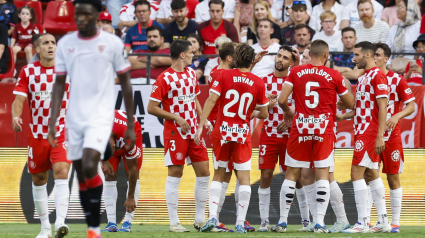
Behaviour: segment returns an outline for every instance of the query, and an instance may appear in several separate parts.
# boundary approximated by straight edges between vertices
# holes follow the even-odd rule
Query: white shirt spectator
[[[171,0],[162,0],[159,6],[159,9],[157,14],[157,18],[163,19],[167,19],[168,17],[172,15],[171,6]]]
[[[197,5],[195,9],[195,21],[198,22],[205,22],[210,20],[209,7],[209,0],[204,0]],[[222,17],[224,19],[233,19],[234,17],[234,12],[236,7],[235,2],[234,0],[223,0],[224,4],[224,13]]]
[[[317,40],[317,39],[324,40],[329,46],[329,51],[343,51],[344,47],[342,42],[341,39],[342,38],[341,31],[338,30],[334,32],[335,33],[331,36],[327,36],[324,31],[319,32],[314,35],[312,41]]]
[[[346,5],[344,10],[342,14],[342,19],[340,20],[350,20],[350,27],[354,28],[363,22],[360,20],[357,6],[358,1],[353,1]],[[374,0],[371,0],[372,6],[373,4],[374,13],[373,17],[376,19],[381,20],[381,17],[383,9],[384,8],[381,4]]]
[[[267,55],[262,58],[260,62],[258,62],[255,66],[250,72],[259,77],[264,77],[268,75],[269,74],[274,72],[275,64],[275,55]],[[265,48],[265,49],[261,47],[259,43],[252,45],[252,47],[255,51],[255,53],[258,53],[265,50],[269,52],[270,53],[275,53],[279,52],[280,44],[273,42],[269,47]]]
[[[416,52],[416,51],[413,47],[413,42],[418,38],[420,34],[421,22],[419,21],[414,24],[406,28],[405,37],[405,46],[404,51],[412,53]],[[394,51],[396,42],[395,41],[397,29],[398,25],[393,25],[390,29],[386,44]],[[414,55],[406,55],[403,57],[407,58],[414,59]]]
[[[134,14],[135,10],[134,3],[133,1],[132,3],[130,3],[123,5],[120,11],[120,21],[131,21],[136,20],[135,13]],[[158,13],[159,6],[156,0],[148,0],[151,6],[151,10],[150,19],[155,20],[156,20],[157,16],[157,11]],[[127,29],[127,27],[125,27],[121,30],[124,36]]]
[[[357,42],[355,43],[358,43],[364,41],[368,41],[374,43],[374,44],[379,42],[383,43],[387,42],[387,40],[390,28],[388,24],[387,23],[377,19],[375,19],[375,23],[372,27],[368,29],[364,28],[363,23],[358,25],[354,28],[356,32]]]
[[[210,72],[211,74],[212,69],[218,65],[219,65],[220,61],[219,62],[219,57],[215,57],[217,58],[210,59],[207,63],[205,67],[204,74],[204,76],[206,76],[210,77]]]
[[[282,14],[284,3],[285,0],[275,0],[270,10],[272,15],[272,17],[277,19],[277,22],[281,22],[285,21],[285,22],[290,20],[289,14],[287,12],[285,8],[285,17],[282,21]],[[306,0],[307,12],[307,13],[310,17],[312,13],[312,6],[310,1],[308,0]]]
[[[313,9],[310,19],[309,24],[310,27],[316,31],[316,33],[320,31],[321,27],[321,23],[320,16],[325,11],[323,8],[323,2],[319,3],[321,4],[316,5]],[[335,1],[334,5],[332,6],[331,10],[336,16],[336,25],[334,28],[335,31],[340,29],[340,23],[342,18],[342,14],[344,10],[344,6]]]
[[[341,5],[345,6],[352,2],[356,1],[355,2],[359,1],[357,0],[340,0]]]

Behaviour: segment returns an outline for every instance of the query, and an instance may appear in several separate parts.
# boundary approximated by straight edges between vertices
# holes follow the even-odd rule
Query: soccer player
[[[59,118],[53,120],[56,131],[57,143],[61,145],[53,148],[47,142],[47,133],[50,110],[52,91],[56,76],[54,66],[55,62],[56,40],[51,34],[43,34],[37,41],[36,53],[40,56],[40,60],[28,65],[24,66],[21,71],[13,93],[16,95],[14,103],[12,105],[12,123],[13,129],[17,132],[21,132],[23,122],[21,117],[25,100],[28,96],[28,103],[31,111],[28,153],[28,169],[32,176],[32,191],[34,203],[41,222],[41,231],[36,238],[43,238],[52,237],[51,226],[49,220],[48,201],[47,184],[49,172],[52,168],[55,181],[55,199],[56,213],[55,232],[58,237],[63,237],[68,234],[69,228],[65,223],[68,207],[69,195],[68,174],[71,162],[67,160],[66,152],[65,131],[65,114],[68,106],[69,92],[69,79],[64,79],[63,83],[67,92],[65,96],[60,98],[61,105]]]
[[[118,193],[117,188],[118,169],[121,160],[123,160],[128,183],[127,198],[125,203],[133,203],[137,206],[140,191],[139,176],[139,172],[142,166],[143,154],[142,129],[139,122],[135,119],[134,120],[136,137],[136,145],[128,151],[125,151],[124,146],[125,132],[127,128],[127,115],[125,111],[121,110],[115,110],[115,117],[111,135],[109,141],[112,151],[112,158],[104,158],[109,160],[102,161],[103,167],[103,171],[105,175],[104,192],[104,199],[108,222],[106,228],[101,231],[108,232],[117,232],[118,230],[116,219],[116,205]],[[120,230],[118,231],[126,232],[130,232],[135,211],[127,211],[125,215],[124,222]]]
[[[218,209],[223,180],[225,176],[229,161],[233,161],[233,165],[237,175],[240,184],[236,228],[236,233],[246,233],[244,225],[251,195],[250,178],[252,148],[249,124],[251,115],[264,120],[268,114],[267,110],[268,100],[265,94],[265,87],[262,80],[249,72],[254,61],[255,55],[254,51],[250,46],[241,44],[236,47],[234,57],[236,69],[227,70],[222,72],[219,76],[215,78],[212,84],[211,93],[204,106],[204,111],[201,117],[200,123],[194,139],[198,145],[202,142],[201,137],[203,127],[206,123],[206,120],[217,101],[221,102],[216,124],[212,133],[212,138],[213,150],[215,157],[219,159],[217,168],[214,173],[214,177],[210,187],[209,208],[209,221],[201,228],[201,232],[207,232],[216,227],[217,223],[217,209]],[[253,112],[257,106],[260,111]]]
[[[98,163],[104,152],[111,134],[114,118],[114,107],[115,103],[114,92],[115,72],[118,77],[122,88],[127,114],[127,129],[124,140],[126,150],[133,148],[136,139],[134,129],[132,90],[129,78],[130,63],[128,62],[122,41],[116,36],[104,31],[97,29],[96,24],[102,5],[101,0],[75,0],[75,20],[78,31],[62,37],[57,48],[55,66],[57,77],[53,90],[51,118],[50,122],[48,140],[53,147],[57,146],[55,136],[56,132],[55,125],[64,92],[65,80],[67,74],[72,79],[69,104],[66,120],[67,124],[67,137],[68,159],[73,161],[79,183],[80,200],[86,217],[86,221],[89,228],[87,238],[96,238],[101,237],[100,222],[100,210],[102,190],[102,180],[98,173]],[[125,204],[127,211],[132,212],[136,206],[134,202]]]
[[[279,105],[283,110],[287,125],[291,125],[289,119],[293,118],[291,131],[288,142],[285,163],[287,170],[285,179],[282,185],[280,196],[280,219],[276,228],[282,232],[286,231],[288,214],[295,192],[296,181],[300,176],[301,168],[308,168],[314,162],[317,189],[316,200],[316,223],[314,233],[328,233],[324,222],[324,218],[330,197],[329,174],[329,168],[334,165],[334,146],[335,138],[334,129],[337,93],[346,106],[353,106],[354,100],[345,86],[345,81],[337,71],[324,66],[329,54],[329,48],[326,42],[318,39],[312,43],[310,51],[311,64],[296,66],[291,69],[291,73],[286,80],[278,100]],[[289,107],[287,99],[291,93],[295,104],[295,116]]]
[[[367,213],[368,191],[366,181],[368,181],[370,186],[371,191],[378,215],[378,223],[370,230],[374,232],[391,232],[391,226],[388,221],[385,198],[385,190],[383,182],[379,175],[379,156],[385,149],[384,135],[386,124],[388,92],[388,81],[383,71],[376,66],[374,57],[376,50],[375,46],[369,42],[363,41],[355,45],[353,60],[359,69],[364,69],[365,73],[358,79],[358,83],[356,91],[356,101],[354,110],[341,116],[343,119],[354,118],[355,145],[351,171],[351,178],[353,185],[358,216],[357,223],[352,227],[341,232],[346,233],[365,233],[369,232],[369,226],[367,223]],[[346,107],[350,109],[353,107]]]
[[[148,107],[148,113],[158,117],[164,119],[164,143],[165,165],[168,169],[168,175],[165,187],[165,192],[170,222],[170,232],[190,232],[186,228],[182,226],[179,220],[177,212],[178,202],[178,188],[183,172],[185,161],[192,166],[197,177],[195,187],[196,212],[194,226],[197,230],[205,224],[205,211],[208,194],[208,188],[210,175],[209,170],[209,161],[205,144],[202,139],[202,145],[195,144],[194,140],[198,121],[197,116],[202,114],[202,109],[197,97],[200,93],[195,71],[188,66],[192,64],[193,53],[191,43],[186,40],[175,40],[171,45],[170,50],[172,59],[172,63],[171,67],[162,73],[157,79],[153,86]]]

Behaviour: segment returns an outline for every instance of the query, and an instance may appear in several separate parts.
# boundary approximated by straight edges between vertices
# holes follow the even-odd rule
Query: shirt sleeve
[[[118,39],[117,42],[114,47],[115,53],[113,60],[114,69],[117,74],[118,75],[126,72],[130,70],[131,66],[127,58],[127,53],[125,50],[124,46],[121,41],[121,40]]]
[[[388,81],[386,77],[386,76],[381,73],[379,74],[377,74],[373,80],[372,79],[371,84],[374,90],[376,99],[383,98],[383,97],[388,98]]]
[[[344,95],[348,93],[347,85],[345,83],[345,81],[343,77],[339,74],[334,74],[337,76],[333,78],[336,80],[336,89],[339,96],[340,96]],[[350,85],[348,85],[348,86],[352,86]]]
[[[343,12],[341,20],[350,20],[350,11],[351,13],[349,6],[351,5],[349,4],[345,6]]]
[[[235,1],[233,0],[229,1],[225,1],[225,10],[223,15],[223,19],[234,19],[235,5]]]
[[[119,19],[121,21],[131,21],[134,19],[130,19],[130,18],[127,13],[128,7],[125,5],[121,7]]]
[[[66,65],[65,61],[65,57],[63,54],[62,50],[64,46],[63,45],[63,40],[61,41],[59,41],[56,49],[55,58],[55,71],[56,75],[66,75],[67,73]]]
[[[307,9],[307,13],[310,17],[312,14],[312,6],[310,1],[306,1]]]
[[[374,17],[375,19],[379,19],[380,21],[382,14],[384,8],[379,2],[375,1],[376,5],[375,3],[374,10]]]
[[[286,78],[284,84],[287,84],[293,86],[293,80],[292,78],[294,74],[295,76],[295,73],[293,69],[290,71],[292,71]]]
[[[201,17],[201,11],[200,13],[201,9],[200,4],[198,4],[195,8],[195,21],[198,22],[203,22],[202,18]]]
[[[20,95],[26,97],[28,96],[29,91],[28,87],[29,83],[28,78],[25,72],[26,67],[22,68],[16,83],[13,93],[15,95]]]
[[[415,97],[411,89],[408,85],[404,77],[401,76],[400,75],[401,79],[397,88],[398,92],[398,95],[400,95],[402,101],[406,104],[410,102],[415,100]]]
[[[238,33],[234,25],[231,23],[225,20],[227,24],[224,24],[225,29],[227,33],[227,36],[233,41],[231,42],[239,43],[239,38]]]
[[[257,103],[258,108],[259,107],[263,107],[268,105],[269,103],[269,101],[267,97],[266,96],[265,85],[266,84],[262,83],[260,84],[259,85],[260,89],[259,89],[258,93],[259,92]]]
[[[17,40],[18,38],[17,28],[16,26],[13,31],[11,39],[12,38]]]
[[[151,94],[150,96],[150,100],[158,102],[161,102],[167,94],[167,86],[164,79],[160,77],[162,77],[162,75],[160,75],[160,76],[155,82],[152,86]]]
[[[165,27],[164,32],[164,42],[167,43],[171,43],[172,41],[172,34],[170,32],[172,31],[168,28],[171,28],[167,26],[171,25],[169,24]]]
[[[159,4],[159,9],[156,17],[158,20],[158,18],[162,19],[166,19],[167,17],[166,18],[165,7],[165,1],[161,1],[160,6]]]
[[[124,45],[130,47],[132,47],[131,40],[131,35],[129,30],[128,28],[127,33],[125,39]]]
[[[214,78],[214,80],[211,84],[210,92],[217,94],[219,96],[220,96],[222,92],[223,82],[222,77],[222,73],[220,72],[218,76]]]
[[[387,38],[385,42],[390,48],[391,50],[394,44],[395,33],[396,33],[398,25],[397,27],[397,25],[393,25],[389,31],[389,32],[387,36]]]
[[[380,21],[384,24],[382,24],[385,29],[381,34],[380,37],[379,41],[383,43],[387,42],[388,37],[390,29],[388,24],[382,21]]]
[[[14,4],[13,6],[14,10],[11,15],[10,18],[10,26],[15,26],[18,22],[18,15],[17,11],[19,10],[17,8]]]

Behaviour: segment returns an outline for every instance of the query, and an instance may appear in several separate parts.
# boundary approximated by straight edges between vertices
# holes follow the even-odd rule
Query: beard
[[[284,71],[288,69],[288,67],[285,67],[282,63],[282,66],[281,67],[277,67],[276,63],[275,65],[275,69],[280,72]]]
[[[367,64],[364,56],[361,61],[360,59],[359,63],[358,61],[357,64],[358,69],[364,69],[365,68]]]
[[[306,44],[301,44],[297,43],[297,46],[301,48],[303,48],[307,46],[307,42]]]
[[[152,46],[148,44],[148,48],[149,50],[154,52],[156,51],[161,47],[155,44],[155,46]]]
[[[360,18],[362,22],[370,22],[373,17],[374,16],[364,15]]]

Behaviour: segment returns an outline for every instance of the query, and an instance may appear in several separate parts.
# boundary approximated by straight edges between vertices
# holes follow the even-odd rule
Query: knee
[[[267,173],[262,173],[261,178],[263,181],[268,181],[273,179],[273,174]]]
[[[68,179],[68,169],[64,168],[63,169],[55,170],[54,173],[54,178],[57,179]]]
[[[391,176],[387,175],[387,179],[390,189],[395,190],[393,189],[398,189],[400,186],[400,182],[398,178],[399,177],[393,176]]]
[[[97,175],[97,164],[92,162],[88,162],[90,163],[86,163],[83,167],[83,171],[82,171],[84,178],[91,178]]]
[[[48,178],[47,173],[40,173],[38,174],[33,174],[32,177],[33,184],[36,186],[41,186],[47,183]]]
[[[27,46],[24,50],[26,54],[27,53],[28,55],[28,53],[32,53],[32,47]]]
[[[115,171],[114,174],[115,175],[105,174],[105,181],[117,181],[117,176],[118,178],[117,173],[117,171]]]
[[[12,48],[12,51],[16,54],[20,51],[20,47],[16,47],[16,46]]]

